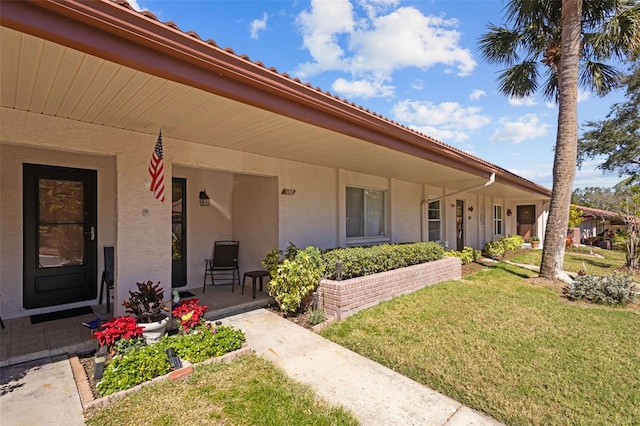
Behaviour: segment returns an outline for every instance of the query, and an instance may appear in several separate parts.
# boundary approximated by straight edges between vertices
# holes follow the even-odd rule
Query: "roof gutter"
[[[427,214],[428,203],[441,200],[461,193],[468,192],[483,188],[492,185],[495,181],[495,173],[491,173],[488,181],[483,184],[478,185],[451,193],[438,197],[430,199],[424,200],[421,203],[421,241],[425,241],[425,227],[424,225]]]
[[[492,185],[495,181],[495,173],[491,173],[488,181],[483,184],[474,186],[466,189],[461,190],[441,196],[423,201],[423,203],[438,201],[458,194],[472,191],[486,187]]]

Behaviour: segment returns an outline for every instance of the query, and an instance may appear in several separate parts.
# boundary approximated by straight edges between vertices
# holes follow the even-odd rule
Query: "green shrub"
[[[299,250],[293,243],[289,242],[287,249],[285,251],[274,248],[267,253],[262,261],[263,265],[273,278],[276,274],[278,266],[281,264],[284,259],[292,260],[295,256]]]
[[[162,375],[169,373],[171,367],[165,350],[171,347],[175,350],[175,354],[183,360],[196,363],[231,352],[240,348],[245,340],[245,336],[242,331],[226,326],[220,326],[213,328],[202,325],[197,328],[195,332],[170,336],[165,336],[157,343],[132,350],[120,356],[115,356],[107,366],[97,388],[101,395],[108,395],[115,392],[127,389]]]
[[[510,235],[512,236],[505,237],[501,239],[503,242],[506,251],[511,251],[516,250],[522,248],[522,247],[524,243],[524,239],[522,236],[518,235]]]
[[[633,301],[635,284],[630,275],[616,273],[606,276],[584,275],[574,280],[573,284],[564,288],[563,292],[569,300],[585,300],[594,303],[609,305],[627,305]]]
[[[309,313],[308,320],[311,325],[316,325],[322,323],[327,318],[323,309],[313,309],[309,311]]]
[[[480,259],[483,253],[479,250],[468,247],[465,246],[462,251],[455,251],[451,250],[444,253],[445,256],[452,257],[456,257],[460,258],[463,264],[469,263]]]
[[[320,280],[324,273],[324,266],[321,261],[321,254],[320,249],[310,246],[302,250],[296,250],[292,259],[285,256],[284,260],[279,264],[269,283],[269,294],[274,297],[283,312],[295,312],[300,309],[303,301],[309,294],[317,288]]]
[[[484,247],[484,253],[488,256],[493,259],[503,257],[506,252],[505,246],[502,240],[487,242]]]
[[[342,266],[342,279],[347,279],[364,276],[441,259],[444,255],[444,249],[435,242],[421,242],[419,243],[395,244],[385,244],[368,247],[353,247],[332,249],[323,253],[322,260],[325,266],[326,277],[330,279],[337,279],[336,268],[339,261]]]

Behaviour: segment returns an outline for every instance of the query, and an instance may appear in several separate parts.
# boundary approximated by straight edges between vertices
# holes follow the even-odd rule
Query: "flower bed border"
[[[456,257],[446,257],[439,260],[397,269],[380,273],[341,281],[329,280],[321,280],[317,291],[321,297],[319,301],[328,316],[340,320],[344,319],[361,310],[371,307],[395,297],[413,292],[430,285],[450,280],[457,280],[462,278],[461,260]]]
[[[89,409],[96,407],[104,407],[109,405],[114,401],[139,390],[147,386],[169,379],[175,380],[175,379],[189,376],[192,372],[194,366],[204,365],[210,363],[229,362],[239,356],[251,353],[249,345],[245,341],[241,348],[218,357],[212,358],[193,365],[185,363],[184,367],[135,386],[131,388],[121,391],[99,398],[95,399],[85,371],[76,353],[69,358],[69,359],[79,394],[83,412],[87,413]]]

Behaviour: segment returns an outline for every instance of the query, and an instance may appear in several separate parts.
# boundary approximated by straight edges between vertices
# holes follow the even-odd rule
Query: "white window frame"
[[[441,243],[442,241],[442,204],[440,200],[435,200],[437,201],[432,201],[427,203],[427,240],[436,242]],[[438,223],[438,239],[431,239],[430,230],[431,232],[431,223]],[[431,219],[430,211],[438,211],[438,219]],[[437,209],[431,209],[432,204],[437,204]]]
[[[389,228],[389,200],[388,191],[383,189],[347,185],[345,192],[345,236],[348,245],[368,244],[388,242],[390,241]],[[368,230],[364,229],[364,235],[360,236],[347,236],[348,230],[346,225],[348,214],[348,207],[347,194],[349,189],[363,191],[364,209],[363,214],[366,218],[367,201],[366,200],[367,191],[374,191],[383,195],[383,204],[384,204],[382,213],[384,216],[382,219],[382,224],[384,228],[382,233],[378,235],[372,235],[366,236]],[[363,226],[366,228],[366,220]]]
[[[493,209],[493,223],[494,221],[493,232],[494,236],[500,236],[504,235],[504,210],[502,205],[498,204],[494,204]]]

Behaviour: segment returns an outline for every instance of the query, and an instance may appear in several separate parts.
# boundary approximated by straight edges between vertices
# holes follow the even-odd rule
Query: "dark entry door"
[[[520,206],[517,206],[517,233],[521,236],[527,241],[534,235],[534,229],[536,218],[535,209],[535,205],[524,205]]]
[[[186,253],[186,179],[178,178],[173,178],[172,181],[172,287],[180,287],[187,285]]]
[[[461,252],[464,248],[464,200],[456,200],[456,250]]]
[[[23,296],[25,309],[58,305],[92,299],[96,299],[97,287],[96,255],[97,245],[96,213],[97,209],[96,194],[96,171],[91,170],[55,167],[29,164],[24,164],[23,169],[23,199],[24,279]]]

